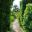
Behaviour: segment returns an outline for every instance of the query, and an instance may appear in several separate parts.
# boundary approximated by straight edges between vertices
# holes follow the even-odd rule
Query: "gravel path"
[[[23,31],[22,27],[21,29],[18,22],[20,21],[17,19],[15,19],[13,23],[13,30],[15,30],[15,32],[23,32]]]

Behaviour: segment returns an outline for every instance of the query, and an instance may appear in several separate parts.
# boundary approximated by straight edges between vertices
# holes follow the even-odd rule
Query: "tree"
[[[13,0],[0,0],[0,32],[6,32],[8,30],[10,23],[10,8],[12,7],[10,7],[12,4]]]
[[[22,15],[23,17],[24,11],[26,8],[26,4],[31,3],[32,3],[32,0],[22,0],[21,5],[22,3]]]

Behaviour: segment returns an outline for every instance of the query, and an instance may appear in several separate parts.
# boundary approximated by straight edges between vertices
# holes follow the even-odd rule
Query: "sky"
[[[20,1],[22,0],[14,0],[13,4],[14,5],[12,6],[17,5],[17,6],[20,10]],[[11,10],[12,12],[13,10],[13,6]]]
[[[13,4],[14,5],[12,6],[17,5],[19,9],[20,7],[20,0],[14,0]]]

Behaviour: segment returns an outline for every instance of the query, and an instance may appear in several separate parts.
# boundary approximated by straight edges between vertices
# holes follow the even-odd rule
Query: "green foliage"
[[[12,14],[10,17],[10,25],[14,20],[14,16]]]
[[[31,31],[32,27],[32,4],[30,3],[29,5],[29,2],[26,6],[26,8],[24,12],[23,17],[21,14],[22,18],[19,18],[23,20],[21,21],[20,19],[21,23],[20,24],[21,26],[24,30],[24,32],[31,32],[32,30]],[[22,11],[22,10],[21,9],[21,11]]]
[[[11,4],[12,6],[13,0],[0,0],[0,32],[5,32],[9,29],[10,21],[10,10],[11,6],[10,8]]]

